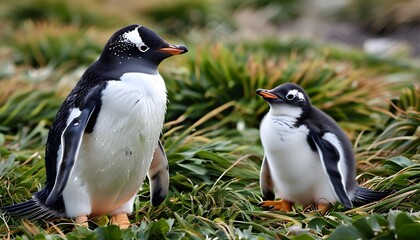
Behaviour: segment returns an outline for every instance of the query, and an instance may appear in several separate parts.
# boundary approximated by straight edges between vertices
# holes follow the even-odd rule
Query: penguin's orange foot
[[[332,205],[330,204],[323,204],[319,203],[318,205],[317,203],[317,207],[321,215],[325,215],[326,212],[330,209]]]
[[[275,200],[271,201],[271,200],[261,202],[260,205],[260,206],[269,208],[275,210],[287,212],[291,212],[292,210],[292,208],[293,202],[292,202],[285,200],[281,199],[283,200]]]
[[[87,216],[79,216],[75,218],[75,223],[84,227],[88,227],[88,220]]]
[[[112,216],[110,220],[112,225],[113,224],[117,225],[122,229],[127,229],[131,224],[128,218],[127,214],[121,213],[123,214],[116,214]]]

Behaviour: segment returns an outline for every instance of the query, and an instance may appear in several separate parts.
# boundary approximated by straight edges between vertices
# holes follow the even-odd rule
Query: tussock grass
[[[92,2],[80,1],[81,0],[70,1],[38,0],[26,0],[18,1],[4,0],[0,5],[3,14],[0,14],[0,18],[11,23],[15,28],[28,21],[41,22],[53,22],[60,23],[60,25],[70,25],[84,27],[93,26],[101,27],[112,26],[112,24],[118,23],[118,18],[112,18],[111,14],[104,13],[105,11],[93,11],[89,10],[97,7],[97,5]]]
[[[259,42],[223,43],[205,43],[189,46],[190,39],[184,39],[190,50],[189,54],[162,65],[161,72],[166,81],[170,101],[162,138],[170,166],[170,192],[163,205],[152,207],[149,202],[149,187],[146,181],[135,202],[135,210],[129,219],[136,225],[124,231],[110,224],[108,215],[91,220],[89,229],[78,227],[69,219],[33,222],[18,220],[0,214],[0,239],[78,239],[82,238],[139,239],[318,239],[326,238],[337,239],[345,235],[363,239],[408,239],[419,234],[420,182],[419,126],[420,98],[417,63],[411,59],[399,58],[391,59],[369,56],[357,50],[322,44],[309,39],[266,39]],[[103,13],[111,13],[111,2],[90,3],[98,9],[92,18],[87,18],[91,11],[73,12],[83,7],[78,1],[53,4],[48,0],[38,0],[31,3],[11,5],[16,16],[3,15],[0,45],[3,66],[14,66],[0,69],[0,183],[0,206],[22,202],[42,187],[45,181],[44,152],[47,133],[59,106],[80,73],[79,65],[86,66],[96,58],[110,33],[122,26],[110,27],[98,22]],[[377,190],[394,190],[389,197],[379,202],[348,210],[337,204],[324,216],[313,210],[296,206],[292,213],[274,212],[260,207],[259,172],[263,151],[259,141],[258,124],[269,106],[254,93],[257,88],[271,88],[288,81],[302,85],[311,97],[312,103],[334,117],[353,142],[357,160],[358,180],[360,185]],[[206,8],[211,1],[201,1],[192,8],[203,9],[203,19],[189,19],[189,11],[182,12],[178,22],[164,15],[177,13],[176,3],[162,10],[157,3],[136,3],[134,8],[124,0],[120,6],[128,11],[122,20],[137,19],[138,11],[149,10],[148,21],[170,22],[186,28],[209,28],[208,23],[219,24],[222,18],[231,19],[226,10],[233,9],[290,6],[291,18],[299,16],[298,8],[288,1],[280,1],[276,4],[247,1],[226,6],[219,2],[210,9]],[[180,1],[178,6],[183,6],[190,1]],[[17,25],[17,31],[9,31]],[[165,34],[175,34],[168,30]]]
[[[98,56],[102,49],[102,43],[106,42],[108,36],[105,37],[94,32],[70,25],[65,26],[54,23],[44,22],[35,22],[29,21],[23,23],[21,27],[16,31],[6,32],[1,42],[13,50],[15,63],[27,65],[37,68],[46,66],[55,67],[60,66],[64,69],[73,69],[80,65],[87,65],[94,61]]]

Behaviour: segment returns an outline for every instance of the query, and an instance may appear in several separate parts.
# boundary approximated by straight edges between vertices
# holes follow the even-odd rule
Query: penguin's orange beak
[[[171,55],[177,55],[182,54],[188,52],[188,49],[184,46],[180,46],[172,44],[171,45],[170,43],[168,47],[161,48],[157,50],[163,52],[170,54]]]
[[[268,90],[259,89],[255,92],[259,95],[266,99],[277,99],[280,98],[276,95],[267,91]]]

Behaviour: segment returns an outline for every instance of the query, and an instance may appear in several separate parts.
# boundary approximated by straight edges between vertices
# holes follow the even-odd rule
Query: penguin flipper
[[[54,204],[61,195],[63,191],[69,177],[75,161],[77,157],[80,147],[83,135],[88,124],[89,120],[93,113],[96,107],[96,101],[89,101],[90,94],[85,98],[85,103],[79,116],[74,118],[66,127],[63,132],[61,138],[62,153],[61,154],[61,162],[58,167],[57,171],[56,178],[54,185],[45,203],[48,206]]]
[[[264,157],[260,172],[260,186],[262,194],[264,200],[275,200],[274,185],[271,175],[271,174],[268,163],[267,157],[265,155]]]
[[[318,153],[324,170],[328,177],[330,184],[332,187],[333,191],[336,195],[341,203],[347,208],[351,208],[354,206],[350,200],[345,187],[343,183],[344,176],[342,172],[340,172],[338,164],[340,160],[343,161],[344,156],[340,156],[339,148],[341,147],[339,142],[335,135],[331,133],[325,133],[322,137],[318,134],[309,134],[315,145]]]
[[[168,161],[164,150],[160,141],[158,141],[158,145],[154,153],[150,168],[147,175],[150,183],[150,194],[151,202],[153,206],[157,206],[161,204],[165,199],[169,189],[169,170]]]

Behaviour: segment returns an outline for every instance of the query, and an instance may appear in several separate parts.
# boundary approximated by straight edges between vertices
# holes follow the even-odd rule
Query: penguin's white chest
[[[313,151],[307,141],[309,130],[304,124],[297,128],[293,126],[296,118],[282,116],[274,116],[268,113],[261,123],[260,130],[261,140],[268,163],[275,188],[275,194],[276,198],[280,198],[306,205],[310,204],[312,201],[323,198],[333,200],[333,196],[329,186],[327,177],[323,170],[318,153]]]
[[[84,134],[78,156],[63,194],[67,213],[71,215],[77,214],[81,207],[90,205],[90,214],[95,215],[109,213],[118,209],[136,194],[143,182],[150,165],[159,137],[163,125],[166,108],[166,89],[162,76],[137,73],[126,73],[121,77],[121,81],[110,81],[102,93],[102,104],[92,133]],[[74,109],[74,116],[80,110]],[[84,202],[88,199],[89,203]]]

